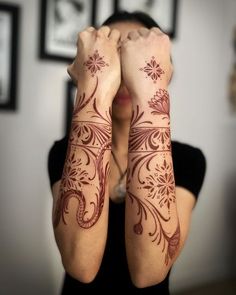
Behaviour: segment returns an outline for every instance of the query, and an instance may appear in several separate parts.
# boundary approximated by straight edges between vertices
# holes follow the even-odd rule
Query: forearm
[[[171,148],[169,107],[169,96],[166,88],[161,85],[155,85],[155,91],[152,90],[142,94],[137,94],[132,98],[133,102],[133,112],[130,129],[129,142],[128,167],[128,180],[127,184],[128,194],[128,198],[126,204],[126,244],[129,267],[135,283],[141,287],[158,283],[163,280],[169,269],[172,264],[178,250],[180,238],[180,232],[175,199],[175,184],[172,159]],[[145,95],[146,99],[142,98],[141,95]]]
[[[97,76],[88,85],[79,88],[73,114],[70,134],[68,143],[67,154],[62,175],[60,189],[58,198],[54,205],[54,231],[58,246],[61,253],[63,264],[70,274],[80,280],[91,281],[96,274],[99,268],[103,254],[106,240],[107,230],[108,208],[108,187],[107,180],[109,169],[109,163],[111,147],[111,128],[110,105],[102,93]]]

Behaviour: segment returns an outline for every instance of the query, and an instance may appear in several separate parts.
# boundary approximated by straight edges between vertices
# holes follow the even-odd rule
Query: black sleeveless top
[[[92,289],[97,290],[107,289],[112,291],[121,290],[132,290],[132,294],[157,294],[165,295],[169,294],[169,273],[163,282],[154,286],[140,289],[135,287],[132,283],[130,277],[126,258],[124,229],[125,219],[125,203],[114,203],[110,198],[109,207],[109,218],[107,242],[101,266],[99,271],[93,282],[86,284],[80,282],[70,276],[66,273],[62,290],[62,294],[85,294],[86,290]],[[180,186],[185,188],[192,192],[197,199],[204,179],[206,164],[205,158],[200,149],[176,141],[172,141],[172,152],[175,180],[176,186]],[[55,142],[50,150],[48,160],[48,168],[50,183],[51,187],[57,181],[61,179],[67,148],[68,137],[65,137],[61,140]]]

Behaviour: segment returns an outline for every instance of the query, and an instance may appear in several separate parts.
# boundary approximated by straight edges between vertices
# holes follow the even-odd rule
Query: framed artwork
[[[66,98],[65,109],[64,126],[65,134],[68,134],[70,130],[71,126],[72,115],[73,111],[74,104],[76,96],[76,92],[77,90],[75,85],[72,80],[68,80],[66,86]]]
[[[130,1],[124,0],[114,0],[115,11],[124,10],[129,12],[140,11],[144,12],[151,16],[159,25],[164,32],[169,35],[171,39],[175,38],[176,34],[177,12],[178,4],[178,0],[128,0]]]
[[[76,53],[76,42],[78,33],[88,26],[94,25],[95,21],[96,0],[41,0],[41,9],[40,42],[40,58],[52,59],[55,60],[69,62],[73,59]]]
[[[100,27],[105,20],[115,12],[115,4],[114,0],[97,0],[95,4],[95,9],[96,13],[95,24],[96,27]]]
[[[14,5],[6,4],[0,4],[0,68],[0,110],[16,110],[17,106],[17,65],[18,59],[17,57],[18,53],[18,49],[19,11],[19,7]]]

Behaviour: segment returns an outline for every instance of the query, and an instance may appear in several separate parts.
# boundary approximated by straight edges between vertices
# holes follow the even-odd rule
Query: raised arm
[[[98,272],[103,255],[107,236],[108,204],[109,197],[107,184],[111,146],[111,106],[113,98],[120,84],[120,62],[117,47],[120,34],[117,30],[111,30],[107,27],[103,27],[97,31],[93,28],[89,28],[79,34],[77,55],[75,60],[68,70],[74,81],[78,84],[77,95],[73,115],[65,163],[61,180],[53,185],[53,223],[55,236],[65,270],[73,277],[85,283],[92,281]]]
[[[127,183],[128,197],[126,203],[126,246],[129,268],[133,282],[138,287],[145,287],[159,283],[164,279],[179,252],[181,233],[176,203],[175,181],[174,177],[171,148],[169,101],[168,84],[172,74],[172,67],[170,59],[170,43],[169,38],[156,28],[150,30],[143,28],[130,33],[127,40],[123,43],[121,56],[123,78],[132,96],[132,115],[129,138],[128,167],[128,178]]]

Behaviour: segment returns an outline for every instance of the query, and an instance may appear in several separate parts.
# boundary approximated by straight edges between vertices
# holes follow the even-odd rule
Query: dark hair
[[[107,25],[118,22],[137,22],[142,24],[147,28],[149,29],[153,27],[157,27],[160,29],[161,29],[157,22],[151,17],[147,14],[143,12],[139,11],[130,12],[124,11],[118,11],[113,14],[104,21],[103,25]]]

